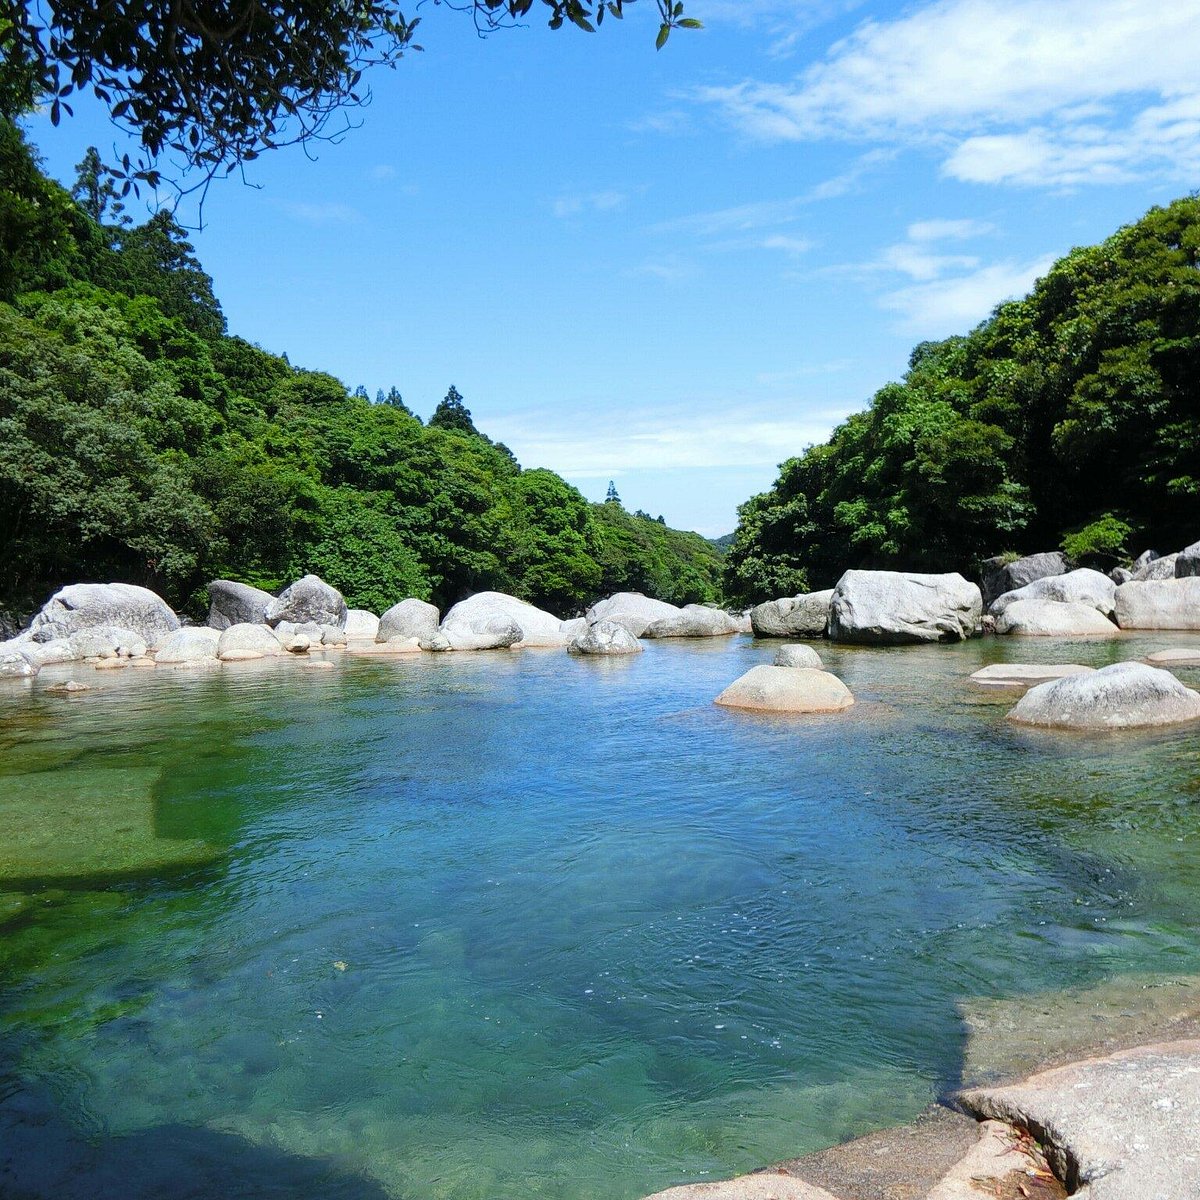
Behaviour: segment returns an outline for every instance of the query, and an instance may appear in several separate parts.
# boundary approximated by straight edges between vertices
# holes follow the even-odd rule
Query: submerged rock
[[[573,654],[592,656],[614,656],[635,654],[643,652],[642,644],[623,626],[613,621],[601,620],[589,626],[572,640],[568,647],[568,651]]]
[[[1039,579],[1021,588],[1004,593],[993,602],[988,611],[998,619],[1014,603],[1033,600],[1086,605],[1107,616],[1111,616],[1114,610],[1116,585],[1108,576],[1089,568],[1081,568],[1062,575]]]
[[[1180,647],[1168,648],[1147,654],[1144,660],[1149,665],[1166,668],[1177,667],[1200,667],[1200,645],[1192,647]]]
[[[375,640],[380,643],[427,639],[431,638],[438,628],[440,617],[438,607],[418,599],[410,598],[402,601],[385,611],[380,618]]]
[[[834,592],[829,589],[769,601],[754,607],[750,613],[751,629],[757,637],[801,637],[818,638],[826,636],[828,630],[830,605]]]
[[[314,623],[318,625],[333,625],[344,628],[348,610],[344,599],[339,591],[327,584],[316,575],[308,574],[292,584],[268,605],[265,616],[267,625],[276,626],[284,621],[296,624]]]
[[[717,608],[690,603],[677,615],[656,620],[646,627],[642,636],[649,639],[666,638],[696,638],[733,635],[739,631],[737,622],[727,613]]]
[[[1094,607],[1084,604],[1035,599],[1025,599],[1012,602],[995,619],[995,633],[1002,635],[1039,636],[1053,636],[1063,638],[1115,638],[1120,636],[1120,630],[1113,622]]]
[[[180,628],[180,620],[162,598],[146,588],[122,583],[104,584],[74,584],[63,588],[48,601],[34,618],[28,634],[37,643],[65,639],[78,632],[98,626],[113,627],[133,631],[151,648],[168,634]]]
[[[155,660],[159,665],[192,663],[217,660],[221,632],[207,627],[186,627],[166,636],[160,643],[155,655]]]
[[[1122,629],[1200,630],[1200,576],[1141,582],[1131,581],[1116,589],[1116,619]]]
[[[824,665],[819,655],[812,647],[805,645],[784,645],[777,650],[774,660],[774,665],[778,667],[797,668],[809,668],[823,671]]]
[[[957,641],[974,636],[982,617],[982,597],[979,587],[955,573],[931,574],[852,570],[845,573],[834,590],[830,608],[830,637],[836,641],[881,644]]]
[[[635,592],[620,592],[598,602],[587,611],[586,620],[590,625],[602,620],[609,620],[623,626],[635,637],[641,637],[652,622],[679,616],[682,611],[679,607]]]
[[[986,688],[1025,688],[1062,678],[1092,672],[1095,668],[1078,664],[1035,664],[1005,663],[991,665],[974,672],[969,678],[974,685]]]
[[[1085,730],[1106,730],[1167,725],[1200,720],[1200,694],[1186,687],[1168,671],[1135,662],[1121,662],[1090,673],[1076,675],[1033,687],[1009,712],[1008,719],[1018,724]]]
[[[825,671],[814,669],[760,665],[752,668],[728,687],[716,698],[715,703],[721,706],[768,712],[793,713],[817,713],[842,711],[855,703],[852,694],[841,680]]]
[[[240,624],[265,625],[267,621],[267,611],[274,598],[271,594],[263,590],[241,582],[220,579],[209,582],[210,611],[207,623],[209,627],[222,631],[232,626]]]
[[[1065,574],[1070,571],[1070,563],[1060,551],[1032,554],[1007,563],[1002,557],[988,559],[981,563],[982,592],[984,608],[989,609],[992,603],[1001,595],[1024,587],[1031,583],[1041,579]]]

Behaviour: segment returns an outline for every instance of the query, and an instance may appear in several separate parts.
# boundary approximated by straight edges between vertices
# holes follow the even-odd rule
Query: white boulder
[[[375,639],[379,644],[394,641],[427,640],[433,637],[439,625],[440,615],[436,606],[415,598],[408,598],[391,607],[381,615]]]
[[[784,645],[777,650],[774,660],[774,665],[779,667],[798,668],[824,669],[824,664],[817,652],[809,645]]]
[[[1078,674],[1034,687],[1010,711],[1007,718],[1016,723],[1036,726],[1104,730],[1165,725],[1200,720],[1200,694],[1186,687],[1170,672],[1136,662],[1122,662],[1085,674]]]
[[[32,678],[38,674],[39,666],[28,657],[20,650],[0,645],[0,678],[6,679],[19,678]]]
[[[160,665],[216,661],[222,632],[208,627],[184,627],[167,635],[160,641],[155,654],[155,661]]]
[[[842,681],[824,670],[761,665],[752,668],[726,688],[715,700],[716,704],[726,707],[768,712],[793,713],[817,713],[842,711],[855,703],[852,694]]]
[[[280,656],[286,652],[278,637],[269,627],[262,624],[237,623],[221,631],[217,646],[217,656],[223,661],[241,661]]]
[[[1162,580],[1175,578],[1177,574],[1177,562],[1179,557],[1177,553],[1154,558],[1135,568],[1132,574],[1132,581],[1142,582]]]
[[[1131,581],[1116,588],[1116,619],[1122,629],[1200,630],[1200,576],[1149,581]]]
[[[635,637],[641,637],[649,625],[656,621],[680,615],[682,611],[679,607],[635,592],[620,592],[598,602],[587,611],[586,620],[590,625],[602,620],[612,621],[623,626]]]
[[[356,609],[348,609],[345,627],[345,633],[347,641],[366,641],[375,642],[380,624],[380,618],[368,610]]]
[[[1062,575],[1038,579],[1023,587],[1003,594],[994,601],[989,612],[998,619],[1012,603],[1034,600],[1088,605],[1106,616],[1111,616],[1114,610],[1116,585],[1110,577],[1089,568],[1081,568]]]
[[[1009,562],[1002,557],[991,558],[981,563],[982,590],[984,607],[988,609],[995,599],[1007,592],[1019,589],[1039,579],[1066,574],[1070,569],[1068,561],[1061,552],[1053,551],[1025,556]]]
[[[828,631],[830,603],[833,597],[833,588],[769,601],[754,607],[750,613],[751,629],[757,637],[824,637]]]
[[[75,584],[63,588],[48,601],[34,618],[28,634],[34,641],[43,642],[67,638],[77,632],[99,626],[121,628],[136,633],[148,646],[154,646],[166,635],[180,628],[179,619],[162,598],[147,588],[123,583]]]
[[[502,630],[509,624],[515,625],[519,635],[514,642],[504,642],[503,645],[550,645],[565,646],[570,639],[562,630],[561,619],[522,600],[503,593],[488,591],[473,595],[454,605],[444,617],[439,630],[451,643],[453,649],[500,648],[491,646],[467,645],[472,639],[503,635]]]
[[[694,638],[732,635],[739,632],[738,623],[727,613],[720,609],[703,605],[689,604],[684,607],[679,614],[653,621],[645,629],[642,636],[649,639],[662,638]]]
[[[1023,599],[1011,602],[995,620],[995,633],[1029,636],[1112,638],[1120,636],[1120,631],[1115,624],[1094,607],[1086,604],[1036,599]]]
[[[1175,567],[1175,577],[1180,578],[1200,576],[1200,542],[1196,542],[1187,547],[1176,556]]]
[[[830,606],[830,637],[836,641],[885,644],[957,641],[974,636],[982,618],[982,597],[979,587],[956,573],[932,574],[850,570],[845,573],[834,590]]]
[[[643,652],[642,644],[623,626],[613,621],[601,620],[587,627],[573,638],[568,647],[569,653],[588,656],[614,656],[635,654]]]
[[[293,583],[268,605],[265,616],[266,623],[274,627],[284,621],[299,624],[314,623],[318,625],[333,625],[344,627],[348,610],[342,594],[315,575],[309,574]]]

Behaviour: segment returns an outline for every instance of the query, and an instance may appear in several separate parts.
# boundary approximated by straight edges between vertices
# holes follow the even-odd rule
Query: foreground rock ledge
[[[1121,662],[1084,675],[1072,676],[1034,687],[1009,712],[1007,719],[1018,724],[1043,727],[1085,730],[1108,730],[1168,725],[1200,720],[1200,694],[1186,687],[1168,671],[1135,662]]]
[[[655,1194],[645,1200],[838,1200],[831,1193],[787,1175],[764,1172],[745,1176],[726,1181],[693,1184],[676,1187]]]
[[[808,667],[788,667],[761,665],[753,668],[731,684],[713,701],[720,706],[754,711],[782,713],[826,713],[842,711],[854,704],[854,696],[842,681],[828,672]]]

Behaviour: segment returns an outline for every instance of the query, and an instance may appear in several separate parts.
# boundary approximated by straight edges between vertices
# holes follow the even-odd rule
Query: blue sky
[[[369,78],[375,97],[356,130],[310,159],[298,148],[269,154],[252,166],[253,189],[229,180],[213,186],[195,242],[235,332],[373,392],[393,385],[425,416],[454,382],[483,430],[510,445],[524,465],[553,467],[596,500],[613,478],[625,502],[712,536],[734,528],[736,504],[772,483],[778,463],[818,439],[902,371],[914,342],[968,330],[1001,300],[1023,292],[1054,258],[1200,185],[1200,0],[945,0],[910,5],[831,0],[688,0],[705,31],[677,34],[655,54],[655,6],[643,0],[594,36],[533,25],[479,40],[464,15],[426,4],[418,39],[426,49]],[[42,117],[29,125],[52,173],[67,181],[89,142],[109,158],[115,133],[83,104],[56,130]]]

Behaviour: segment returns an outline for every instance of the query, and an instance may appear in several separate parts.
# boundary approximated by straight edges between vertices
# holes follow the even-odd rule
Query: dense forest
[[[311,570],[342,590],[351,604],[378,611],[407,595],[444,605],[482,588],[507,591],[567,615],[615,589],[639,590],[678,603],[717,599],[721,553],[698,535],[676,531],[615,501],[596,505],[549,470],[523,470],[509,450],[477,431],[463,399],[453,387],[426,424],[408,409],[396,388],[375,398],[228,334],[220,306],[184,232],[167,211],[139,225],[129,220],[94,151],[87,154],[72,193],[46,177],[17,124],[0,118],[0,561],[0,608],[26,613],[63,582],[120,579],[153,587],[177,607],[200,613],[208,579],[227,577],[274,589]]]
[[[836,428],[828,441],[784,462],[774,488],[745,502],[727,561],[725,585],[729,599],[750,602],[831,585],[851,567],[957,570],[974,577],[980,557],[1063,548],[1076,562],[1111,566],[1148,544],[1169,552],[1200,537],[1200,201],[1194,195],[1152,211],[1097,246],[1074,250],[1056,263],[1026,298],[1004,304],[970,334],[915,347],[904,380],[882,387],[868,407]]]

